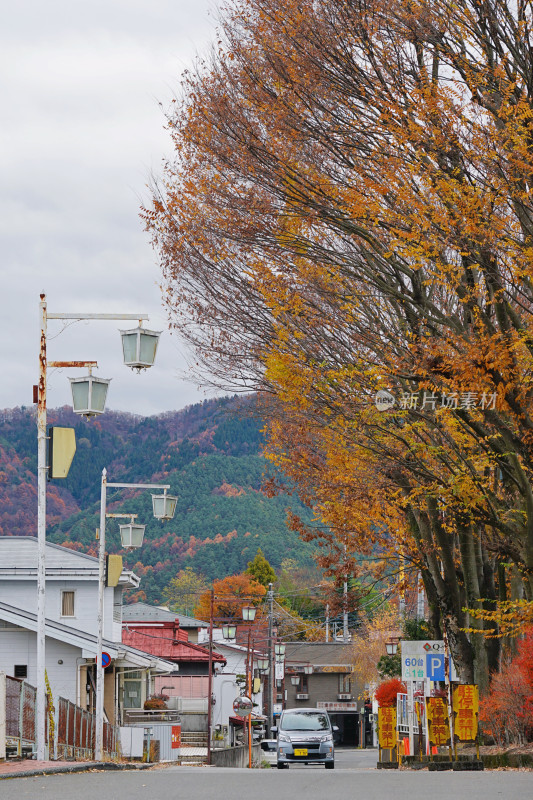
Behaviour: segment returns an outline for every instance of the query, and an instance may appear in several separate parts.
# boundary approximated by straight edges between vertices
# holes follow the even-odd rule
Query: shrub
[[[396,698],[398,693],[406,693],[407,691],[405,684],[401,680],[394,678],[380,684],[376,690],[375,697],[380,708],[389,707],[394,707],[396,704]]]

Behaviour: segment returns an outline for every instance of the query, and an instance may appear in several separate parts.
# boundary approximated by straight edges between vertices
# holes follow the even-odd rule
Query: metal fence
[[[57,698],[54,708],[49,694],[47,698],[46,739],[49,746],[49,759],[58,759],[73,758],[77,760],[92,760],[94,756],[94,748],[96,716],[61,697]],[[24,681],[6,676],[6,741],[9,755],[27,755],[35,749],[35,723],[36,689]],[[103,734],[103,749],[107,757],[114,758],[119,757],[119,743],[117,727],[105,722]]]

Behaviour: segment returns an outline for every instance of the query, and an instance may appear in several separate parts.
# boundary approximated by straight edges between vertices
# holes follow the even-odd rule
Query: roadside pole
[[[268,734],[271,735],[270,729],[273,725],[273,689],[274,671],[272,654],[273,652],[273,584],[269,582],[268,597],[268,664],[267,687],[267,695],[266,699],[267,703]]]

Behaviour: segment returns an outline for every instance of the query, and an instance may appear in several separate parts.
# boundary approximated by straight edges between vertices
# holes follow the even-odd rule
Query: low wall
[[[249,759],[248,746],[238,746],[233,748],[215,749],[211,750],[211,759],[212,765],[219,767],[248,767]],[[259,767],[261,759],[261,746],[257,744],[252,746],[252,762],[254,767]]]
[[[203,732],[207,733],[207,714],[180,713],[182,732]]]

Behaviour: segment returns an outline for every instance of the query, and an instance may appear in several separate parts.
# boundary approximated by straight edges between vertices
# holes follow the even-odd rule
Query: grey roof
[[[354,658],[353,649],[353,645],[349,643],[335,642],[331,643],[325,642],[286,642],[285,658],[287,663],[296,662],[300,662],[309,663],[317,667],[334,666],[352,667]]]
[[[37,537],[29,536],[10,536],[0,535],[0,568],[31,569],[35,568],[37,563]],[[46,541],[46,567],[53,569],[78,569],[98,570],[98,558],[54,544]]]
[[[76,629],[50,619],[45,619],[45,635],[50,638],[82,648],[96,654],[97,650],[97,637],[80,629]],[[103,638],[103,647],[105,651],[109,651],[113,658],[117,658],[119,651],[131,656],[134,664],[140,662],[146,662],[146,666],[152,662],[157,662],[157,671],[164,672],[176,670],[175,664],[120,642],[114,642]],[[4,619],[23,628],[33,631],[37,631],[37,615],[24,609],[0,602],[0,619]]]
[[[145,621],[154,622],[161,622],[179,620],[180,627],[185,628],[209,628],[208,623],[174,612],[162,607],[154,606],[141,602],[124,605],[122,611],[122,617],[123,621],[134,622],[141,622]]]

